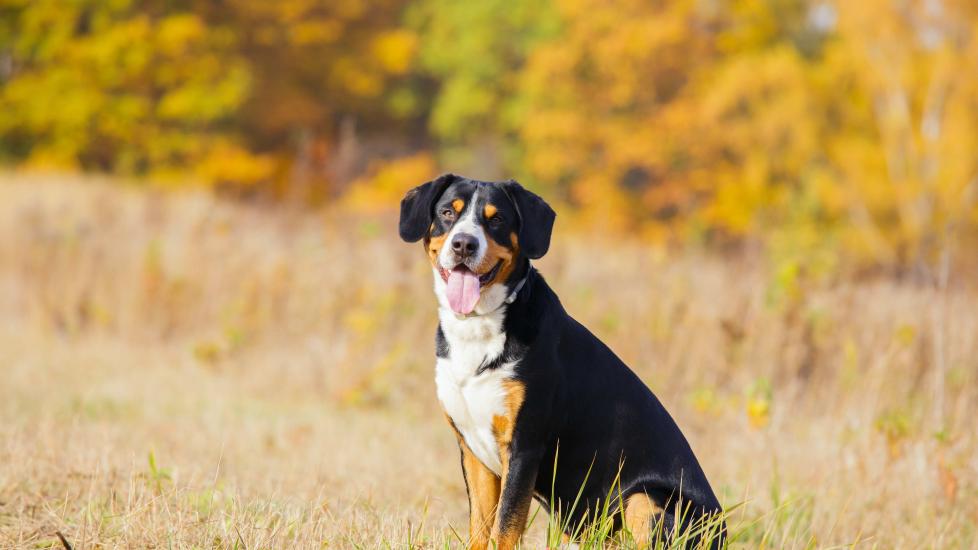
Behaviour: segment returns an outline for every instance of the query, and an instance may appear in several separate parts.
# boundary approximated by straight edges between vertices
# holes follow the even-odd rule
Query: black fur
[[[449,346],[441,327],[439,324],[436,334],[435,343],[436,357],[443,358],[447,358],[449,355]]]
[[[401,202],[400,210],[399,233],[401,238],[407,242],[417,242],[423,237],[430,227],[433,217],[433,208],[435,203],[449,185],[458,177],[453,174],[448,173],[415,188],[408,192]]]
[[[508,308],[504,324],[508,342],[515,339],[523,351],[515,376],[525,384],[526,397],[518,418],[511,451],[513,457],[526,453],[533,458],[526,467],[535,469],[533,489],[538,500],[550,508],[568,512],[581,490],[581,499],[570,518],[574,526],[589,513],[593,514],[609,495],[627,497],[642,491],[666,511],[666,525],[676,523],[675,504],[679,498],[688,509],[684,524],[705,514],[720,512],[721,507],[690,446],[672,418],[648,387],[605,345],[567,313],[543,277],[531,269],[534,275],[515,301]],[[620,474],[617,488],[614,479]]]
[[[521,246],[521,252],[531,259],[537,259],[543,257],[549,249],[551,234],[556,215],[550,206],[539,196],[526,190],[516,180],[510,180],[501,184],[502,188],[515,204],[520,221],[519,241]]]

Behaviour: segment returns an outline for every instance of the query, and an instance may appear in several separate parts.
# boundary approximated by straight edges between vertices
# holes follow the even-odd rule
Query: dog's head
[[[423,241],[435,274],[436,293],[457,315],[467,315],[478,309],[484,312],[497,308],[508,294],[508,288],[518,282],[510,279],[524,258],[534,259],[542,257],[548,251],[555,213],[544,200],[514,181],[494,182],[478,181],[451,174],[446,174],[410,190],[401,202],[399,231],[401,238],[408,242]]]

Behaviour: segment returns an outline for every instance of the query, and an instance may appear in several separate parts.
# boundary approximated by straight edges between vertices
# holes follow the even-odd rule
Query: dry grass
[[[0,547],[57,546],[56,530],[78,547],[457,547],[456,532],[465,537],[466,504],[454,441],[437,408],[432,380],[434,313],[429,273],[420,250],[397,241],[392,216],[371,218],[229,205],[203,195],[154,193],[94,182],[5,176],[0,188]],[[749,261],[665,254],[635,242],[604,241],[573,235],[560,226],[551,255],[538,263],[570,311],[613,347],[650,384],[683,427],[725,505],[745,502],[732,515],[737,547],[972,547],[978,543],[978,436],[974,427],[978,398],[978,294],[959,279],[945,297],[931,289],[881,282],[786,286]],[[527,546],[541,546],[547,525],[538,515]]]

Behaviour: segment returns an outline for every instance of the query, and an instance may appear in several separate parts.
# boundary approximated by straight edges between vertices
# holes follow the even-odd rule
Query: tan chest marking
[[[500,454],[504,469],[509,461],[509,448],[515,427],[518,414],[522,406],[525,396],[525,386],[520,382],[512,378],[503,382],[505,394],[504,403],[504,413],[493,417],[492,424],[493,431]]]

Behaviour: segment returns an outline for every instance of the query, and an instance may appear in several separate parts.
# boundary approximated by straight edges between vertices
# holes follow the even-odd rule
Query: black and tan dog
[[[529,262],[548,252],[555,213],[544,201],[515,182],[485,182],[447,174],[409,191],[401,203],[399,234],[407,242],[422,240],[433,270],[440,321],[436,336],[436,380],[438,397],[457,436],[470,505],[470,548],[512,549],[524,530],[532,497],[549,509],[570,513],[571,526],[584,522],[609,499],[615,517],[625,524],[639,543],[649,544],[653,532],[665,532],[722,509],[683,434],[655,396],[611,350],[566,313],[554,292]]]

